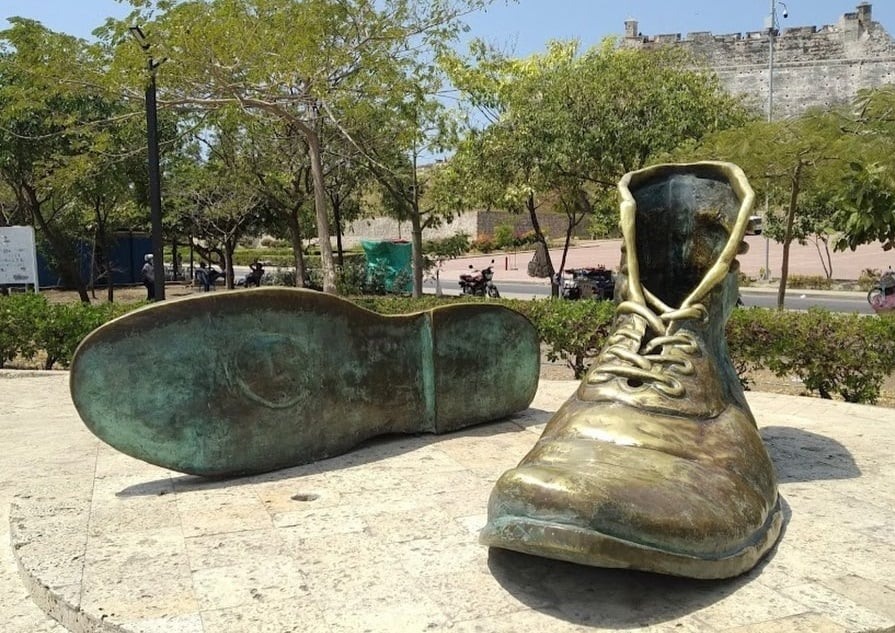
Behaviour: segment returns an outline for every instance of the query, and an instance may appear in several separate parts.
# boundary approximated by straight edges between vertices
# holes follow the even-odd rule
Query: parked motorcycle
[[[591,298],[599,300],[612,300],[614,293],[615,281],[611,271],[602,266],[590,267],[564,270],[559,276],[559,286],[561,299],[577,300],[583,298]]]
[[[877,314],[895,311],[895,273],[890,269],[882,274],[877,282],[869,291],[867,296],[867,300],[871,307]]]
[[[491,265],[480,270],[460,275],[460,286],[462,295],[484,296],[488,296],[492,298],[500,298],[500,294],[493,282],[493,270],[494,260],[491,260]],[[468,268],[473,269],[472,264]]]

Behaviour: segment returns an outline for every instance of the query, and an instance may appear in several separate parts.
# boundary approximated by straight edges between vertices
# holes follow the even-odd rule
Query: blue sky
[[[717,34],[760,30],[769,12],[770,0],[522,0],[515,3],[497,0],[488,11],[470,18],[471,36],[481,37],[511,52],[524,55],[543,50],[547,39],[579,39],[585,47],[598,42],[605,36],[622,34],[625,18],[638,19],[640,31],[646,35],[694,31],[713,31]],[[109,16],[122,17],[128,13],[128,7],[113,0],[0,0],[0,28],[6,27],[5,18],[16,15],[35,19],[52,29],[87,38]],[[860,0],[788,0],[789,19],[781,20],[782,27],[831,24],[836,22],[842,13],[854,10]],[[874,18],[895,36],[895,0],[877,0],[872,2]]]

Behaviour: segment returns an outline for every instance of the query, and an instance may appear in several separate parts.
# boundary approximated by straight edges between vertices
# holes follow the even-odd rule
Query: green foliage
[[[857,281],[858,287],[863,291],[867,292],[877,284],[882,274],[879,269],[868,268],[862,270]]]
[[[511,249],[514,245],[514,234],[513,227],[509,225],[499,225],[494,229],[493,241],[496,249],[503,250]]]
[[[294,268],[282,268],[278,267],[272,270],[267,270],[262,278],[262,285],[294,287],[296,286],[295,281],[296,276]]]
[[[782,353],[781,342],[786,335],[785,325],[779,315],[784,313],[758,308],[734,310],[727,324],[726,331],[726,338],[731,359],[744,387],[748,388],[749,384],[748,376],[750,372],[766,368],[768,360]]]
[[[895,368],[895,318],[864,317],[853,314],[835,314],[822,310],[812,310],[806,313],[752,309],[735,310],[727,325],[726,334],[731,357],[741,378],[752,371],[766,369],[781,377],[795,376],[801,380],[807,390],[825,398],[839,397],[848,402],[876,403],[883,381]],[[607,301],[567,301],[555,299],[531,301],[426,295],[420,298],[360,295],[352,298],[357,305],[384,314],[410,313],[450,304],[485,301],[513,309],[527,316],[536,328],[549,360],[563,360],[578,378],[583,376],[611,330],[615,305]],[[16,357],[31,359],[41,352],[46,354],[45,367],[68,366],[75,350],[85,336],[96,327],[143,304],[50,304],[42,294],[18,293],[0,299],[0,362],[7,363]]]
[[[481,235],[471,242],[470,249],[487,254],[495,250],[497,246],[495,242],[490,236]]]
[[[825,276],[815,275],[800,275],[794,274],[788,276],[788,284],[790,288],[805,289],[817,289],[824,290],[833,288],[833,281]]]
[[[246,266],[256,260],[267,263],[271,266],[294,266],[294,254],[291,247],[279,247],[275,248],[239,248],[234,251],[234,265]]]
[[[34,332],[41,315],[46,312],[47,304],[45,297],[39,294],[29,292],[27,293],[14,293],[8,296],[0,296],[0,366],[12,360],[18,356],[28,359],[33,358],[37,350],[34,338]]]
[[[43,295],[32,293],[16,293],[6,297],[0,296],[0,365],[9,362],[18,356],[25,359],[32,359],[41,351],[46,354],[44,369],[51,369],[57,364],[67,367],[70,363],[75,350],[86,335],[107,321],[140,306],[141,304],[104,303],[100,304],[70,303],[49,303]]]
[[[557,299],[532,302],[528,315],[535,324],[542,342],[547,346],[547,357],[549,361],[562,360],[573,370],[576,378],[582,378],[590,364],[590,360],[598,353],[610,331],[614,315],[614,303],[606,301],[570,301]]]
[[[844,401],[873,404],[877,401],[883,381],[895,368],[895,321],[852,314],[834,314],[824,310],[813,309],[805,313],[753,309],[735,311],[728,323],[727,336],[730,350],[738,371],[766,368],[779,377],[797,376],[808,390],[828,399],[838,394]]]
[[[353,258],[346,261],[340,270],[337,271],[337,289],[339,294],[346,297],[364,294],[364,288],[366,281],[366,264],[365,259]]]
[[[458,257],[467,253],[470,249],[469,235],[465,233],[461,232],[446,238],[431,240],[424,242],[423,249],[426,261],[425,266],[427,270],[435,266],[440,266],[441,262]]]
[[[46,311],[35,325],[35,345],[46,353],[45,369],[50,369],[57,363],[64,367],[69,367],[76,348],[89,333],[104,323],[121,314],[136,307],[139,304],[87,304],[79,303],[66,303],[48,304]]]

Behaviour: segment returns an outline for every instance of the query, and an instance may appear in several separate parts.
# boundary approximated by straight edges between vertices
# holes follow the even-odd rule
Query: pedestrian
[[[153,254],[146,254],[144,257],[144,264],[141,270],[141,280],[147,291],[147,301],[151,301],[155,300],[155,278],[153,260]]]
[[[195,271],[195,275],[196,281],[201,284],[202,288],[205,292],[209,291],[211,282],[209,270],[207,268],[205,262],[200,262],[199,269]]]

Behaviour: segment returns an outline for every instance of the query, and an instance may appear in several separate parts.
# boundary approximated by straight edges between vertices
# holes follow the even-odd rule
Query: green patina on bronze
[[[76,408],[91,432],[125,454],[177,471],[206,476],[227,476],[262,472],[306,463],[346,452],[370,437],[392,433],[445,432],[507,416],[528,406],[536,391],[539,368],[539,345],[536,330],[522,314],[492,304],[459,304],[408,315],[382,316],[330,295],[301,289],[263,289],[198,296],[143,308],[106,324],[89,335],[76,352],[71,369],[71,392]]]

